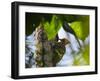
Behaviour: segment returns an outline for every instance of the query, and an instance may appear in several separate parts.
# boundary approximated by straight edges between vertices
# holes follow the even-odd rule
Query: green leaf
[[[75,32],[78,37],[78,38],[83,39],[82,28],[82,22],[78,21],[76,21],[72,23],[71,26],[72,28]]]
[[[89,55],[90,54],[89,49],[89,45],[85,46],[85,49],[78,54],[77,53],[74,57],[74,61],[73,65],[78,65],[76,66],[81,65],[89,65],[90,64],[90,60]]]
[[[88,45],[86,46],[85,47],[85,51],[83,51],[83,57],[87,63],[88,64],[90,63],[89,59],[90,61],[89,56],[90,52],[89,45]]]
[[[85,39],[89,34],[89,16],[80,16],[77,20],[71,23],[71,25],[70,25],[75,32],[79,39],[84,40],[85,40]]]
[[[50,40],[54,38],[55,38],[56,34],[57,34],[59,29],[60,29],[61,25],[61,22],[56,15],[53,15],[50,23],[48,21],[44,22],[44,28],[48,37],[48,40]]]

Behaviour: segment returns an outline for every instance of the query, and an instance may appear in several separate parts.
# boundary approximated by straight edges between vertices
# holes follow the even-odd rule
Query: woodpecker
[[[53,49],[52,49],[54,54],[53,55],[53,66],[57,66],[56,65],[62,58],[66,51],[66,47],[65,46],[70,43],[67,39],[63,38],[64,39],[60,39],[59,38],[60,42],[56,42],[54,45],[53,47],[52,45]]]
[[[65,53],[66,49],[65,45],[66,45],[70,42],[68,40],[64,38],[65,39],[60,39],[56,36],[54,39],[50,40],[48,40],[47,36],[43,27],[40,25],[40,26],[36,28],[36,36],[37,42],[36,46],[37,50],[36,48],[35,61],[36,67],[52,67],[56,66],[56,65],[61,59]]]

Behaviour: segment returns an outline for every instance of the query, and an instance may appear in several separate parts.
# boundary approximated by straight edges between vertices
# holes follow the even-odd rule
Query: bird
[[[60,39],[58,38],[60,37],[55,36],[55,38],[51,40],[48,40],[48,38],[43,27],[42,26],[41,24],[40,26],[36,28],[36,38],[38,42],[37,42],[36,46],[37,50],[36,48],[35,61],[36,67],[55,67],[58,62],[60,61],[64,54],[66,50],[65,44],[66,46],[69,42],[66,38]]]
[[[53,66],[57,66],[56,65],[62,58],[66,51],[66,47],[65,46],[70,43],[66,38],[62,38],[64,39],[59,39],[60,42],[57,42],[52,46],[53,50],[52,48],[53,52]]]
[[[74,35],[76,40],[77,40],[78,43],[80,48],[81,48],[81,45],[79,40],[74,30],[70,27],[66,21],[64,21],[63,26],[63,27],[65,31],[70,33]]]

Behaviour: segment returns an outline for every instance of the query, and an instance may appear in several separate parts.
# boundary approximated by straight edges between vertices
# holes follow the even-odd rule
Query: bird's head
[[[70,44],[69,40],[68,40],[65,38],[59,40],[61,41],[63,45],[67,45],[69,42]]]

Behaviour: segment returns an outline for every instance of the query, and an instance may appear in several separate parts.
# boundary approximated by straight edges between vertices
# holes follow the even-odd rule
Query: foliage
[[[89,34],[89,17],[87,16],[82,16],[75,21],[71,23],[71,27],[72,27],[76,34],[79,38],[79,39],[84,40],[85,40],[85,39]]]
[[[84,43],[84,41],[89,34],[89,16],[87,15],[65,15],[49,14],[32,14],[35,16],[29,16],[28,14],[26,21],[27,19],[26,24],[26,35],[30,35],[28,34],[33,33],[31,32],[37,28],[35,27],[38,27],[41,22],[44,28],[45,32],[47,35],[48,40],[50,40],[54,39],[58,32],[61,27],[63,26],[63,22],[66,21],[72,28],[75,32],[78,38],[79,39],[83,41]],[[74,55],[73,54],[74,60],[73,66],[74,65],[88,65],[89,63],[89,53],[90,55],[89,50],[89,45],[84,46],[86,47],[82,47],[85,49],[81,51],[80,50],[78,54]],[[32,27],[33,25],[34,23],[34,27]]]
[[[89,45],[86,45],[84,50],[80,52],[78,52],[80,53],[74,56],[74,61],[73,65],[89,65]]]
[[[61,23],[57,16],[55,15],[53,15],[51,20],[50,23],[47,21],[42,24],[44,24],[44,28],[48,37],[48,40],[54,39],[56,35],[57,34],[59,29],[60,29],[61,25]]]

